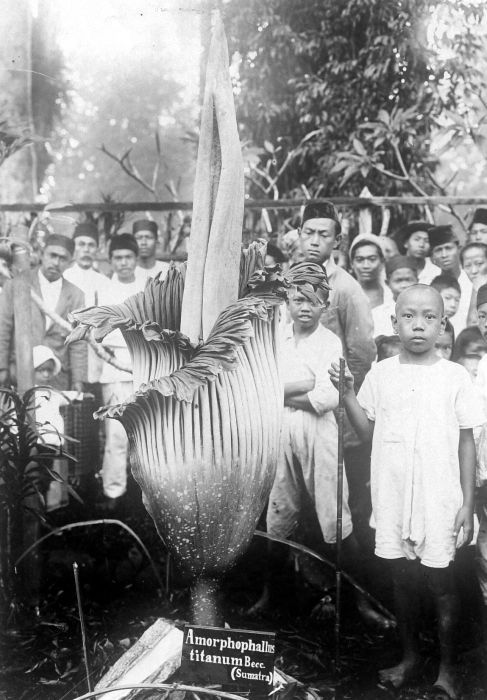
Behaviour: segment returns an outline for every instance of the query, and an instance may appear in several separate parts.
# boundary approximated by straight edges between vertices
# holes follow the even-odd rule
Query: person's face
[[[381,246],[384,258],[386,260],[398,254],[398,250],[396,242],[391,238],[387,236],[381,236]]]
[[[409,287],[417,283],[417,274],[410,268],[400,268],[393,271],[387,281],[393,295],[393,299],[396,300],[400,293]]]
[[[336,234],[337,223],[331,219],[322,218],[308,219],[304,224],[300,232],[301,249],[304,255],[304,259],[309,262],[313,262],[318,264],[322,264],[327,261],[330,257],[334,248],[338,246],[341,236]]]
[[[478,322],[478,326],[481,333],[485,340],[487,340],[487,302],[480,305],[477,310]]]
[[[455,289],[451,288],[447,288],[440,291],[444,304],[444,312],[446,317],[450,318],[455,315],[458,309],[460,301],[460,293]]]
[[[450,271],[456,269],[459,265],[459,254],[458,243],[451,241],[434,247],[431,254],[432,262],[442,269],[444,271]]]
[[[93,265],[97,250],[97,242],[90,236],[86,236],[82,235],[75,238],[74,261],[83,269],[90,269]]]
[[[110,262],[114,273],[121,282],[128,282],[133,281],[135,268],[136,268],[137,258],[136,254],[132,250],[126,249],[122,249],[113,251]]]
[[[4,284],[6,280],[11,278],[11,274],[10,269],[6,260],[5,259],[0,257],[0,289]]]
[[[438,337],[435,343],[436,354],[443,359],[450,360],[453,350],[453,340],[451,332],[446,332],[442,335],[438,336]]]
[[[407,256],[415,258],[424,258],[428,255],[430,246],[429,245],[429,240],[427,232],[423,231],[416,231],[408,238],[404,245]]]
[[[48,245],[42,253],[40,269],[46,279],[51,282],[57,281],[68,267],[72,258],[70,254],[63,246],[57,245]]]
[[[54,360],[50,359],[38,366],[34,371],[34,378],[36,384],[49,384],[54,375],[55,367]]]
[[[463,254],[463,268],[471,281],[475,283],[487,280],[487,258],[482,248],[472,248],[471,249],[465,250]]]
[[[323,310],[326,306],[326,302],[324,301],[324,297],[311,301],[300,292],[297,291],[290,295],[289,302],[289,312],[292,320],[295,326],[298,330],[304,330],[312,332],[318,327]]]
[[[436,340],[444,331],[445,320],[443,314],[441,298],[434,289],[422,287],[412,287],[401,294],[396,305],[396,314],[392,318],[393,327],[398,334],[404,348],[412,354],[421,355],[430,352],[434,347]]]
[[[149,258],[155,256],[156,246],[157,239],[152,232],[147,230],[140,230],[135,233],[134,236],[138,244],[139,250],[139,254],[140,258],[144,259]]]
[[[477,355],[480,357],[484,356],[487,352],[487,347],[484,340],[474,340],[470,341],[465,345],[464,352],[465,355]]]
[[[358,281],[362,284],[378,280],[383,266],[382,258],[376,246],[374,245],[362,245],[356,251],[352,263],[352,269]]]
[[[471,228],[468,235],[468,241],[472,243],[482,243],[487,245],[487,225],[479,223],[474,223]]]

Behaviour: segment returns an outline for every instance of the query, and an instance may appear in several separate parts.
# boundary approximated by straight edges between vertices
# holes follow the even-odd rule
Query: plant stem
[[[197,625],[210,626],[222,626],[223,622],[221,612],[219,609],[217,597],[219,585],[216,579],[212,578],[199,578],[193,585],[191,591],[191,610],[193,623]]]

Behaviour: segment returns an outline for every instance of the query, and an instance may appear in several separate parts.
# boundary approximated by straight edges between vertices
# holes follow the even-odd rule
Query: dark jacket
[[[52,384],[55,388],[66,390],[70,388],[75,381],[86,381],[87,371],[87,346],[84,340],[66,346],[64,342],[69,332],[57,324],[52,323],[46,331],[46,317],[31,299],[31,334],[33,346],[42,344],[50,347],[60,360],[62,367],[60,374],[53,378]],[[8,280],[5,284],[0,295],[0,369],[9,369],[12,376],[15,376],[14,320],[13,303],[13,292],[12,281]],[[54,311],[64,319],[68,321],[68,314],[72,311],[85,306],[84,295],[80,289],[63,278],[60,297]],[[34,291],[42,298],[38,277],[38,270],[33,270],[30,274],[30,282]]]

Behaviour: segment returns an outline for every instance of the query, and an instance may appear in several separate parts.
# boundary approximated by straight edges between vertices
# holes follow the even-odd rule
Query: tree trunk
[[[31,93],[31,31],[32,19],[30,3],[26,0],[3,0],[0,15],[0,35],[2,39],[0,43],[0,93],[2,97],[2,119],[6,122],[7,130],[19,135],[28,133],[33,134],[33,127]],[[8,203],[22,201],[34,201],[37,191],[35,153],[33,146],[26,146],[5,160],[0,169],[0,203]]]

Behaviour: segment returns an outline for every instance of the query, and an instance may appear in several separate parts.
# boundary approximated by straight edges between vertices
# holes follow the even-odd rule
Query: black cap
[[[405,251],[405,244],[409,237],[414,233],[418,231],[425,231],[427,234],[432,227],[432,225],[424,221],[412,221],[407,224],[401,227],[393,236],[393,237],[402,255]]]
[[[139,231],[143,230],[145,231],[149,231],[153,234],[156,239],[158,232],[158,227],[156,222],[146,219],[142,220],[138,220],[133,223],[132,228],[132,235],[134,235]]]
[[[336,209],[332,202],[324,201],[325,202],[311,203],[306,205],[303,211],[301,221],[301,226],[308,220],[318,218],[330,219],[336,222],[337,226],[337,233],[341,233],[341,226]]]
[[[478,290],[476,303],[477,309],[482,305],[486,303],[487,303],[487,284],[483,284]]]
[[[110,257],[115,250],[130,250],[137,255],[139,254],[139,250],[137,242],[133,235],[129,233],[122,233],[112,237],[109,244],[109,255]]]
[[[475,210],[473,218],[470,227],[474,224],[478,223],[483,225],[487,225],[487,209],[483,208],[479,208]]]
[[[99,237],[98,230],[95,224],[88,222],[78,223],[75,229],[73,235],[73,240],[81,236],[85,236],[93,238],[98,245]]]
[[[437,246],[442,245],[446,243],[453,242],[457,242],[457,238],[453,230],[451,225],[440,225],[438,226],[433,226],[429,229],[428,234],[431,251]]]
[[[72,256],[74,252],[74,243],[72,239],[66,236],[59,234],[52,234],[47,237],[45,243],[45,247],[50,245],[57,246],[61,246],[65,248],[69,253]]]
[[[386,276],[387,280],[395,270],[408,268],[417,273],[417,266],[414,260],[408,256],[396,255],[389,258],[385,263]]]

